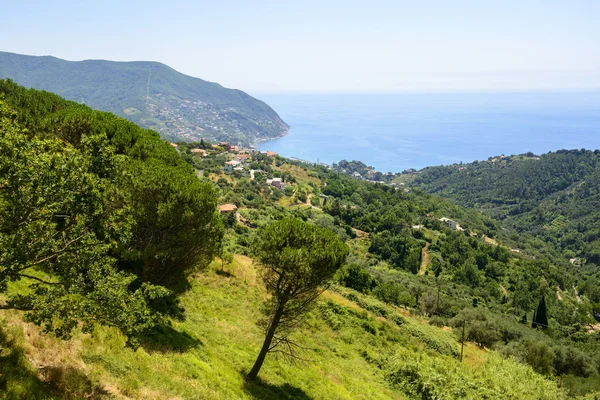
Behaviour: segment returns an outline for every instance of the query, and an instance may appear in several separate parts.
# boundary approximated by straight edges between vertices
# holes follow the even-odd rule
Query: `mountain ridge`
[[[225,140],[247,145],[284,135],[289,127],[270,106],[240,90],[226,88],[219,84],[182,74],[164,63],[153,61],[119,61],[97,60],[68,61],[52,56],[29,56],[0,51],[0,78],[9,78],[24,86],[56,93],[68,99],[84,103],[96,109],[112,112],[144,127],[158,131],[165,139],[193,141],[202,139]]]

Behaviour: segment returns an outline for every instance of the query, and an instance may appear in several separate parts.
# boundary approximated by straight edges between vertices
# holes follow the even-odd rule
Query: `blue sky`
[[[59,1],[33,3],[0,0],[4,23],[0,24],[0,50],[33,55],[51,55],[70,60],[95,59],[160,61],[184,73],[254,93],[285,91],[367,92],[416,90],[421,91],[600,89],[600,1],[592,0],[514,0],[334,1],[177,1]]]

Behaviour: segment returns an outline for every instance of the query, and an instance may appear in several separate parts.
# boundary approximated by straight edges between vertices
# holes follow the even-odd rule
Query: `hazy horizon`
[[[418,3],[406,1],[377,1],[367,4],[363,2],[334,0],[326,2],[311,0],[298,4],[239,1],[217,4],[185,0],[168,2],[150,1],[140,4],[111,1],[91,3],[60,0],[52,3],[32,5],[14,2],[4,6],[4,21],[0,28],[0,49],[20,54],[49,55],[68,60],[101,59],[120,61],[159,61],[189,75],[253,93],[271,92],[324,92],[485,91],[600,90],[600,52],[596,50],[600,31],[595,16],[600,15],[600,3],[592,1],[530,1],[525,3],[514,0],[494,4],[465,0],[450,3],[439,0],[430,0]]]

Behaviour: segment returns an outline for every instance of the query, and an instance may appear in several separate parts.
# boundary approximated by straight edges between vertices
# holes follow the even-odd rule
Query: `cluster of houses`
[[[445,217],[443,217],[439,219],[439,220],[452,230],[459,231],[464,231],[464,228],[461,227],[460,224],[455,221]],[[418,225],[412,225],[411,228],[414,229],[422,229],[425,227],[424,226],[420,224]],[[430,213],[426,216],[431,217]]]
[[[247,169],[243,167],[252,159],[252,155],[257,153],[265,155],[268,157],[273,157],[279,155],[275,152],[269,151],[258,151],[254,148],[243,148],[239,146],[233,145],[228,142],[221,142],[218,144],[213,144],[212,147],[218,150],[222,149],[231,155],[231,159],[225,162],[223,166],[223,169],[226,174],[230,174],[236,171],[243,171]],[[227,203],[218,206],[220,214],[237,213],[237,206],[234,204]],[[267,185],[275,187],[283,191],[285,188],[285,184],[281,178],[277,177],[266,181]],[[210,153],[204,149],[197,148],[191,149],[191,153],[198,156],[205,157]],[[252,180],[254,177],[254,170],[250,170],[250,176]],[[170,143],[173,147],[178,148],[177,143]]]
[[[224,163],[224,172],[228,174],[232,173],[235,171],[245,171],[244,165],[251,160],[253,154],[257,153],[257,150],[253,148],[241,148],[237,146],[233,146],[226,142],[222,142],[218,145],[234,156],[232,159]],[[285,184],[281,178],[274,178],[266,180],[266,183],[281,190],[285,190]],[[275,152],[269,151],[260,151],[259,153],[267,156],[268,157],[273,157],[279,155]],[[255,171],[250,171],[251,180],[253,179]]]
[[[222,148],[229,153],[233,155],[232,159],[224,163],[224,172],[228,174],[232,173],[234,171],[244,171],[243,165],[251,160],[252,154],[257,153],[257,150],[254,148],[242,148],[239,146],[232,145],[227,142],[221,142],[217,145],[213,146],[218,146]],[[268,151],[260,151],[259,154],[264,154],[270,157],[278,155],[277,153]]]
[[[233,146],[226,142],[222,142],[218,145],[228,152],[234,154],[234,158],[224,163],[224,172],[229,174],[235,171],[243,171],[244,169],[243,165],[250,161],[251,161],[251,155],[257,152],[254,148],[242,149],[237,146]],[[220,214],[237,213],[237,205],[229,203],[227,204],[223,204],[218,206]],[[285,184],[282,179],[283,178],[276,178],[268,179],[266,183],[281,190],[285,190]],[[259,153],[270,157],[277,156],[277,153],[269,151],[260,151]],[[255,171],[250,170],[251,179],[253,179]]]

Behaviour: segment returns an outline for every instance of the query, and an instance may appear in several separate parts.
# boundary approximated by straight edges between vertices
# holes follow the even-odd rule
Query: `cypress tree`
[[[532,326],[533,328],[540,327],[544,329],[548,328],[548,323],[546,309],[545,298],[543,295],[542,297],[533,318]]]

